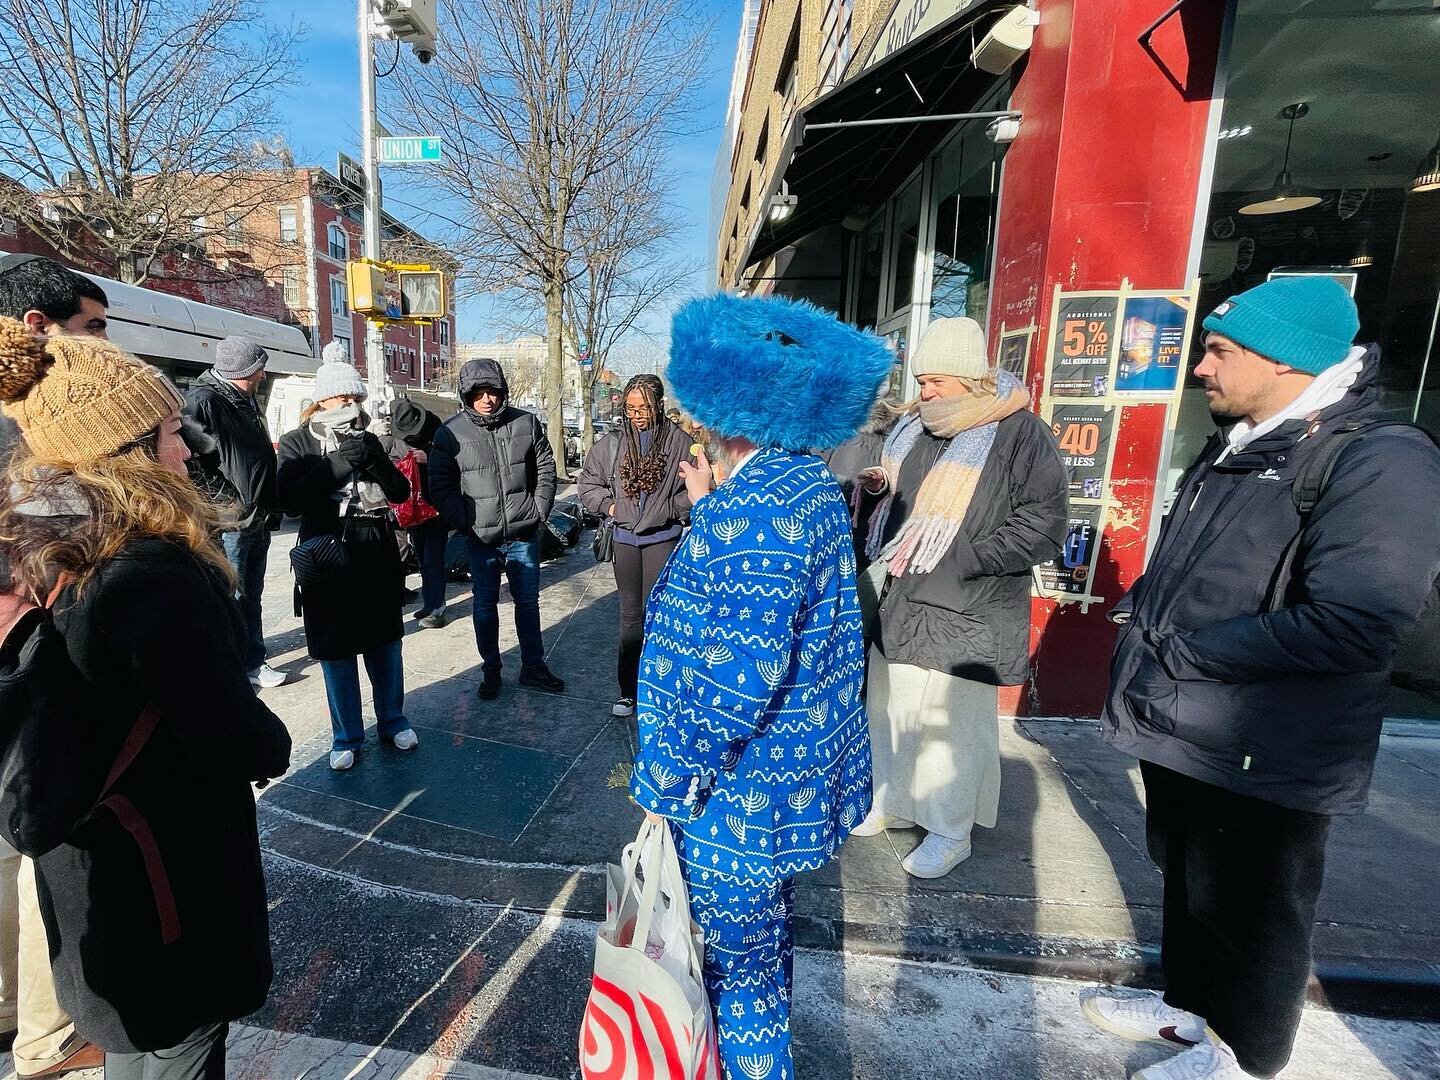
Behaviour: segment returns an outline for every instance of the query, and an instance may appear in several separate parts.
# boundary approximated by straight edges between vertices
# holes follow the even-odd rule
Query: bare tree
[[[565,293],[574,271],[576,221],[596,180],[630,156],[682,129],[688,118],[688,96],[702,74],[709,34],[698,0],[458,0],[446,5],[442,22],[443,46],[430,66],[405,68],[397,84],[398,106],[428,133],[445,138],[447,158],[431,175],[441,191],[459,204],[459,229],[448,245],[466,261],[479,287],[498,292],[534,290],[542,299],[547,347],[545,399],[550,439],[558,461],[563,461]]]
[[[613,349],[636,331],[644,317],[703,270],[703,261],[675,254],[683,223],[663,209],[674,180],[659,164],[656,154],[636,152],[602,174],[578,204],[569,288],[565,292],[566,329],[577,356],[587,351],[592,365],[581,373],[584,421],[582,446],[589,447],[593,441],[593,420],[590,407],[595,385],[607,370]]]
[[[67,257],[82,262],[108,256],[125,280],[144,281],[156,257],[177,249],[207,249],[213,238],[234,240],[250,211],[268,201],[268,184],[287,184],[293,163],[277,132],[273,92],[292,80],[294,48],[304,30],[266,24],[261,0],[0,0],[0,63],[7,75],[0,97],[0,174],[17,183],[0,184],[0,212],[16,219]],[[236,185],[213,182],[219,173],[244,179]]]

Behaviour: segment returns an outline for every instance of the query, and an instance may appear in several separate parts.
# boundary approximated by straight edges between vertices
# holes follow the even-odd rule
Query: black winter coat
[[[258,404],[208,369],[187,392],[185,413],[216,441],[219,455],[218,468],[221,477],[238,498],[247,522],[257,514],[263,518],[275,510],[278,504],[276,485],[277,465],[275,449]]]
[[[644,514],[640,513],[639,500],[626,496],[619,478],[621,458],[624,452],[623,429],[617,429],[594,444],[587,455],[577,486],[579,498],[585,509],[604,518],[612,501],[616,506],[614,520],[619,527],[637,535],[657,532],[688,522],[691,504],[687,489],[679,471],[680,464],[688,459],[693,440],[674,424],[666,423],[664,431],[666,461],[664,478],[658,488],[646,498]]]
[[[1065,536],[1069,481],[1050,430],[1034,413],[1023,409],[1002,420],[956,541],[932,573],[891,578],[881,604],[876,644],[886,659],[984,683],[1011,685],[1023,682],[1028,673],[1031,568],[1057,554]],[[923,431],[901,467],[896,500],[887,523],[886,543],[899,531],[918,495],[921,482],[939,460],[949,442]]]
[[[1397,638],[1414,623],[1440,570],[1440,454],[1422,431],[1391,427],[1355,439],[1337,460],[1328,486],[1303,524],[1290,494],[1295,474],[1337,424],[1379,418],[1376,352],[1366,370],[1347,398],[1322,413],[1314,435],[1305,421],[1288,422],[1216,465],[1224,442],[1216,435],[1184,478],[1146,572],[1111,615],[1126,624],[1116,644],[1102,734],[1112,745],[1139,758],[1222,788],[1299,810],[1335,814],[1363,810],[1377,748]],[[1269,613],[1267,601],[1288,544],[1299,531],[1300,541],[1281,609]]]
[[[134,541],[97,572],[79,593],[66,589],[55,606],[55,620],[78,671],[102,693],[103,710],[93,717],[101,775],[107,771],[147,702],[158,708],[160,724],[113,790],[127,798],[152,833],[178,918],[179,937],[168,945],[162,940],[161,899],[148,878],[137,841],[108,809],[95,810],[78,824],[67,843],[36,860],[39,892],[59,1000],[84,1037],[115,1053],[170,1048],[202,1026],[243,1017],[263,1005],[272,976],[265,891],[251,782],[282,775],[288,766],[291,739],[281,721],[257,698],[245,675],[243,618],[226,584],[185,549],[163,540]]]
[[[544,427],[535,415],[502,403],[499,415],[483,418],[467,405],[446,423],[436,435],[428,463],[431,502],[452,528],[492,545],[509,540],[530,539],[550,514],[556,494],[556,464]],[[463,402],[481,385],[494,386],[509,395],[501,365],[491,360],[474,360],[462,366],[458,391]]]
[[[297,544],[322,534],[343,536],[351,571],[336,581],[296,591],[297,603],[304,618],[308,650],[313,659],[325,661],[350,659],[402,638],[404,574],[392,514],[350,514],[342,521],[334,493],[351,478],[352,468],[338,455],[327,455],[307,426],[285,433],[279,445],[279,492],[282,509],[301,518]],[[391,461],[377,437],[367,432],[362,436],[371,452],[360,475],[378,484],[389,502],[401,502],[409,496],[410,484]]]

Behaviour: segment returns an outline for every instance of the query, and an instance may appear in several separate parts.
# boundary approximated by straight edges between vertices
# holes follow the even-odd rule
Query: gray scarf
[[[356,402],[316,413],[309,421],[309,430],[320,444],[323,454],[328,455],[336,451],[341,438],[360,438],[369,423],[369,417]],[[339,512],[342,517],[350,512],[371,513],[388,507],[388,502],[378,484],[363,478],[361,474],[353,470],[331,497],[340,504]]]

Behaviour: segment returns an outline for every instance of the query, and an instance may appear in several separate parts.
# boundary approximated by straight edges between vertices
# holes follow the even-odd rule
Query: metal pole
[[[962,120],[985,119],[1018,118],[1022,115],[1020,110],[1008,109],[987,111],[957,113],[929,116],[912,116],[813,123],[805,123],[804,128],[805,132],[855,127],[860,127],[929,122],[957,122]]]
[[[364,257],[375,260],[381,259],[381,197],[375,138],[376,85],[372,28],[371,0],[358,0],[358,22],[360,45],[362,142],[365,183],[362,252]],[[386,399],[387,372],[384,358],[383,331],[371,320],[366,318],[365,357],[371,411],[378,409]]]

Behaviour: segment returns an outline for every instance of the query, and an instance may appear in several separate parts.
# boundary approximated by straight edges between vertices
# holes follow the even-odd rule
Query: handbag
[[[721,1080],[715,1021],[702,980],[704,936],[691,917],[689,900],[669,824],[644,822],[634,843],[625,848],[620,864],[607,867],[607,914],[598,932],[592,984],[580,1031],[580,1067],[583,1080],[637,1080],[656,1076],[665,1080]]]
[[[340,535],[329,533],[314,536],[292,548],[289,556],[297,586],[302,589],[322,586],[343,577],[351,571],[352,563],[344,541],[348,531],[349,517],[344,518]]]
[[[597,563],[609,563],[614,561],[614,545],[615,519],[612,515],[605,517],[597,527],[592,543],[592,552]],[[615,489],[616,474],[620,450],[620,439],[617,437],[615,449],[610,466],[610,490],[613,503],[618,501]]]

